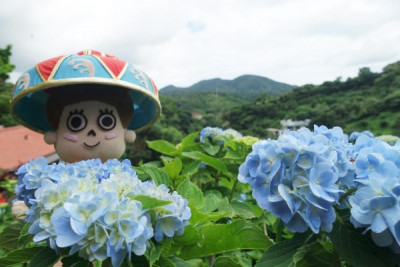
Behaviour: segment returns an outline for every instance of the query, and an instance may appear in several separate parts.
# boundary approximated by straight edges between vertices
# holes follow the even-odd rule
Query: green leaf
[[[241,217],[249,219],[252,218],[256,218],[261,217],[262,213],[262,209],[255,205],[251,204],[247,202],[237,201],[235,201],[231,203],[232,209],[234,212],[234,216],[236,215]]]
[[[296,253],[299,248],[303,245],[307,237],[304,233],[303,235],[298,235],[291,239],[280,242],[270,246],[260,259],[255,266],[257,267],[270,266],[279,267],[283,267],[292,266],[293,262],[293,257]]]
[[[195,132],[190,134],[181,140],[183,141],[181,142],[183,150],[186,151],[187,148],[192,148],[194,142],[199,133],[200,132]]]
[[[51,267],[56,263],[59,261],[59,255],[52,249],[48,247],[43,247],[37,254],[32,257],[29,263],[28,267],[35,267],[39,266],[44,267]]]
[[[174,156],[179,154],[180,152],[180,151],[176,149],[175,145],[167,141],[163,140],[157,140],[153,141],[146,141],[147,145],[152,149],[163,154],[170,156]]]
[[[0,259],[0,266],[7,266],[7,267],[15,265],[16,264],[10,261],[5,260],[1,258]]]
[[[220,150],[221,146],[219,145],[215,145],[209,144],[205,146],[203,146],[203,150],[208,154],[212,156],[216,155]]]
[[[31,225],[32,224],[26,223],[23,227],[20,232],[20,236],[19,236],[17,244],[18,248],[21,248],[25,246],[31,242],[33,238],[33,235],[28,232],[28,230]]]
[[[243,220],[239,220],[228,224],[208,224],[200,228],[200,232],[203,238],[203,240],[199,243],[183,247],[181,254],[182,259],[188,259],[208,256],[235,250],[250,249],[265,249],[272,245],[272,241],[264,235],[263,231],[256,226],[258,225]]]
[[[334,223],[332,231],[328,235],[339,254],[347,263],[355,267],[360,266],[366,267],[371,266],[371,267],[378,266],[386,266],[395,265],[391,262],[393,259],[389,249],[381,248],[374,244],[370,237],[370,233],[362,234],[360,230],[354,228],[354,227],[349,221],[349,213],[345,214],[339,215]]]
[[[180,158],[176,157],[171,161],[167,161],[163,156],[162,159],[164,166],[163,170],[164,169],[170,178],[174,177],[180,173],[182,169],[182,160],[181,162]]]
[[[225,217],[230,213],[229,211],[217,212],[210,212],[206,213],[198,211],[195,207],[191,207],[191,211],[192,215],[190,219],[190,223],[192,224],[196,224],[210,222],[214,222],[220,219]]]
[[[24,223],[20,220],[15,220],[7,227],[0,234],[0,248],[2,248],[8,250],[12,250],[17,248],[18,246],[18,242],[20,235],[20,233],[24,226]]]
[[[228,171],[226,166],[223,161],[217,158],[212,157],[207,155],[200,152],[195,152],[195,153],[201,161],[217,170],[221,171],[223,173],[227,173]]]
[[[299,248],[293,257],[293,262],[294,266],[305,267],[340,267],[341,265],[340,261],[331,249],[331,251],[327,250],[318,240],[310,244],[306,245]]]
[[[184,165],[184,167],[182,171],[182,175],[188,175],[190,176],[196,173],[197,172],[200,165],[201,161],[193,161],[188,164]]]
[[[226,256],[218,256],[215,261],[213,266],[216,267],[243,267],[240,264],[235,261],[230,257]]]
[[[170,186],[170,180],[167,173],[161,169],[154,166],[148,165],[144,165],[140,167],[136,167],[135,170],[140,171],[149,175],[152,181],[158,186],[162,184],[165,184],[167,187]]]
[[[184,232],[182,235],[178,236],[174,236],[173,241],[174,239],[174,244],[178,245],[187,245],[194,244],[200,241],[201,239],[200,235],[197,229],[192,225],[189,225],[184,228]]]
[[[140,201],[142,204],[142,208],[145,209],[152,209],[169,204],[172,202],[170,201],[157,199],[150,196],[144,195],[137,195],[135,196],[131,196],[130,198],[134,200]]]
[[[227,152],[224,157],[224,158],[228,159],[239,160],[244,160],[244,159],[246,155],[240,151],[228,150],[227,151]]]
[[[227,198],[226,197],[222,198],[222,197],[218,191],[215,191],[219,193],[219,196],[217,193],[211,192],[205,192],[207,193],[204,198],[205,199],[205,203],[201,211],[206,212],[211,212],[216,210],[221,207],[228,206],[229,204],[229,202]]]
[[[158,261],[161,255],[162,249],[163,249],[163,245],[159,243],[151,243],[151,247],[149,251],[148,249],[148,255],[149,265],[150,267],[154,265],[154,263]]]
[[[177,189],[178,194],[180,194],[183,198],[187,199],[190,205],[197,208],[201,208],[204,204],[204,200],[202,191],[195,185],[191,182],[189,178],[186,179],[180,183]]]
[[[171,256],[169,257],[161,257],[159,261],[157,262],[157,266],[164,267],[192,267],[188,263],[183,260],[182,259],[175,256]]]
[[[30,261],[37,253],[43,249],[43,247],[30,247],[32,248],[28,248],[18,249],[14,250],[6,254],[2,259],[3,260],[11,262],[14,264],[21,263],[25,263]]]

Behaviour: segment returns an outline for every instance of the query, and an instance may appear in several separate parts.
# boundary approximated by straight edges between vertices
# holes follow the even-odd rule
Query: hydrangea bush
[[[12,265],[28,263],[32,266],[50,266],[61,259],[64,266],[101,266],[329,266],[400,266],[400,169],[400,142],[395,143],[396,138],[376,138],[368,131],[346,135],[340,127],[314,126],[313,130],[303,128],[296,131],[286,131],[276,139],[261,140],[251,136],[244,136],[235,130],[207,127],[200,132],[188,135],[177,145],[163,140],[147,141],[148,147],[160,153],[160,161],[142,164],[133,168],[128,161],[111,160],[104,163],[94,160],[65,164],[48,165],[43,158],[34,160],[18,169],[19,180],[16,190],[20,199],[30,207],[25,224],[15,223],[0,233],[0,249],[6,251],[0,258],[0,265]],[[18,242],[6,242],[12,238]]]
[[[38,242],[47,240],[50,247],[55,250],[59,248],[70,248],[70,256],[78,252],[81,257],[90,261],[98,260],[102,261],[110,257],[114,266],[120,266],[127,254],[143,255],[150,246],[149,241],[153,236],[158,243],[164,239],[183,234],[184,228],[188,223],[191,213],[187,201],[175,192],[170,193],[168,188],[163,185],[156,186],[152,181],[141,182],[137,176],[129,161],[110,160],[103,163],[98,159],[69,164],[63,163],[48,165],[44,158],[39,158],[22,166],[18,171],[19,183],[16,189],[18,198],[24,201],[30,208],[27,212],[27,222],[31,224],[28,232],[34,235],[33,241]],[[153,202],[151,210],[148,206],[149,200]]]

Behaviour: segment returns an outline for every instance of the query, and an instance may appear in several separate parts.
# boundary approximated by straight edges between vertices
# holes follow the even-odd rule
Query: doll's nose
[[[96,132],[92,129],[88,132],[87,136],[96,136]]]

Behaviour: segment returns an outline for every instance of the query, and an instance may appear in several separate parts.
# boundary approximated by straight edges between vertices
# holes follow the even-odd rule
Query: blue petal
[[[387,229],[387,224],[383,216],[379,213],[377,213],[373,218],[373,220],[371,224],[371,229],[373,232],[380,233]]]
[[[376,211],[380,211],[389,208],[393,207],[397,202],[398,201],[394,198],[390,196],[378,196],[380,197],[375,197],[370,200],[370,206],[371,210]]]
[[[54,211],[50,219],[52,223],[57,234],[56,242],[58,247],[66,247],[71,246],[84,238],[84,235],[77,235],[73,230],[70,223],[70,218],[67,213],[63,207],[60,207]]]

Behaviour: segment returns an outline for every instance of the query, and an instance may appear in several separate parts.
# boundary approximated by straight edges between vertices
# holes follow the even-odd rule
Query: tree
[[[11,50],[12,46],[10,45],[6,45],[8,46],[4,49],[1,49],[0,47],[0,86],[3,86],[8,78],[9,78],[9,75],[8,75],[14,68],[14,64],[13,66],[10,62]]]
[[[9,45],[4,49],[0,48],[0,125],[9,126],[16,125],[17,123],[13,118],[9,111],[9,102],[11,95],[12,88],[12,84],[5,81],[9,78],[9,73],[14,69],[14,65],[10,64],[11,49],[11,45]]]

